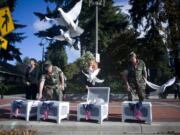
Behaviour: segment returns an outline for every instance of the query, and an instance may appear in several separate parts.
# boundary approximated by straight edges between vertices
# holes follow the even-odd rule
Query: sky
[[[22,29],[20,29],[16,32],[24,32],[24,33],[27,38],[25,39],[20,43],[16,43],[16,47],[19,48],[21,53],[22,53],[21,57],[22,59],[25,57],[34,58],[38,60],[41,60],[42,58],[42,47],[38,45],[41,41],[41,39],[35,36],[34,33],[38,32],[40,30],[44,30],[52,25],[47,22],[41,21],[32,13],[35,12],[46,13],[46,9],[47,5],[52,9],[54,8],[54,5],[49,3],[45,3],[44,0],[17,0],[17,4],[15,10],[12,15],[14,20],[18,20],[19,23],[22,24],[26,25],[26,27]],[[80,52],[75,50],[72,48],[67,47],[66,50],[68,57],[68,63],[71,63],[80,57]],[[129,9],[128,0],[115,0],[116,4],[125,6],[122,9],[123,12],[127,13],[127,9]],[[9,62],[13,64],[16,62],[14,61],[13,62]],[[47,45],[44,46],[47,47]]]

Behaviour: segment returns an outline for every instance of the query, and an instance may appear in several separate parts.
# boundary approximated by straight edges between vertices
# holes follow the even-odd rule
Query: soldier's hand
[[[42,94],[37,94],[37,100],[40,100],[42,98]]]
[[[63,92],[64,90],[64,85],[61,85],[60,87]]]

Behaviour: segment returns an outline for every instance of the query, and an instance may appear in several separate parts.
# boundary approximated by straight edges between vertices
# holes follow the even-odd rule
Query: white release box
[[[38,104],[42,101],[32,100],[15,100],[11,102],[11,112],[10,117],[16,116],[17,117],[23,117],[27,120],[25,121],[29,121],[29,118],[33,116],[36,116],[37,114],[37,110]],[[17,114],[17,110],[18,108],[18,112]]]
[[[86,111],[85,106],[90,105],[91,107],[91,117],[90,115],[89,119],[96,120],[99,122],[97,123],[102,123],[104,119],[108,118],[109,108],[109,102],[110,88],[108,87],[89,87],[87,97],[87,101],[82,103],[79,103],[77,106],[77,120],[80,121],[80,119],[85,119],[86,117]]]
[[[58,124],[61,123],[61,120],[69,117],[69,102],[59,101],[44,101],[40,103],[39,102],[37,114],[37,119],[38,121],[43,118],[49,119],[56,120]],[[47,115],[46,117],[44,111],[45,112],[46,110],[48,114]]]
[[[134,110],[132,110],[132,106],[133,106],[137,105],[139,101],[125,101],[123,102],[122,103],[122,122],[123,122],[128,119],[131,120],[137,120],[137,118],[136,118]],[[139,110],[141,113],[141,120],[142,120],[150,124],[151,124],[152,120],[152,106],[151,102],[142,102],[142,104]]]

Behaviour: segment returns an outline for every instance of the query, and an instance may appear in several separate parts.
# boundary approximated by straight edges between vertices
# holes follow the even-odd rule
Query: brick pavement
[[[169,99],[165,99],[161,100],[153,99],[155,100],[148,100],[152,102],[152,108],[153,118],[153,122],[180,122],[180,114],[179,116],[180,108],[180,100]],[[122,100],[118,101],[110,101],[109,108],[109,121],[121,121],[121,104]],[[0,119],[2,120],[7,119],[7,120],[9,119],[10,107],[9,108],[10,104],[8,103],[17,98],[3,98],[5,99],[0,99]],[[70,108],[71,112],[70,113],[70,120],[75,121],[76,119],[76,114],[77,104],[83,101],[73,101],[72,103],[71,101]]]

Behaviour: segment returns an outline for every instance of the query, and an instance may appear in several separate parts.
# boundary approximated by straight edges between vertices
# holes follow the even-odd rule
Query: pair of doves
[[[62,41],[66,41],[71,45],[75,44],[76,40],[76,39],[73,38],[78,37],[85,31],[83,29],[78,26],[78,21],[77,19],[81,11],[82,5],[82,0],[80,0],[80,1],[76,3],[74,7],[68,12],[64,12],[62,8],[58,8],[59,14],[60,12],[60,17],[56,18],[48,18],[46,15],[45,20],[48,21],[52,21],[56,23],[58,25],[63,26],[68,28],[68,30],[66,31],[62,31],[64,30],[60,29],[60,33],[62,34],[52,37],[54,38],[47,37],[48,39],[52,39]],[[79,41],[78,44],[80,44]]]

